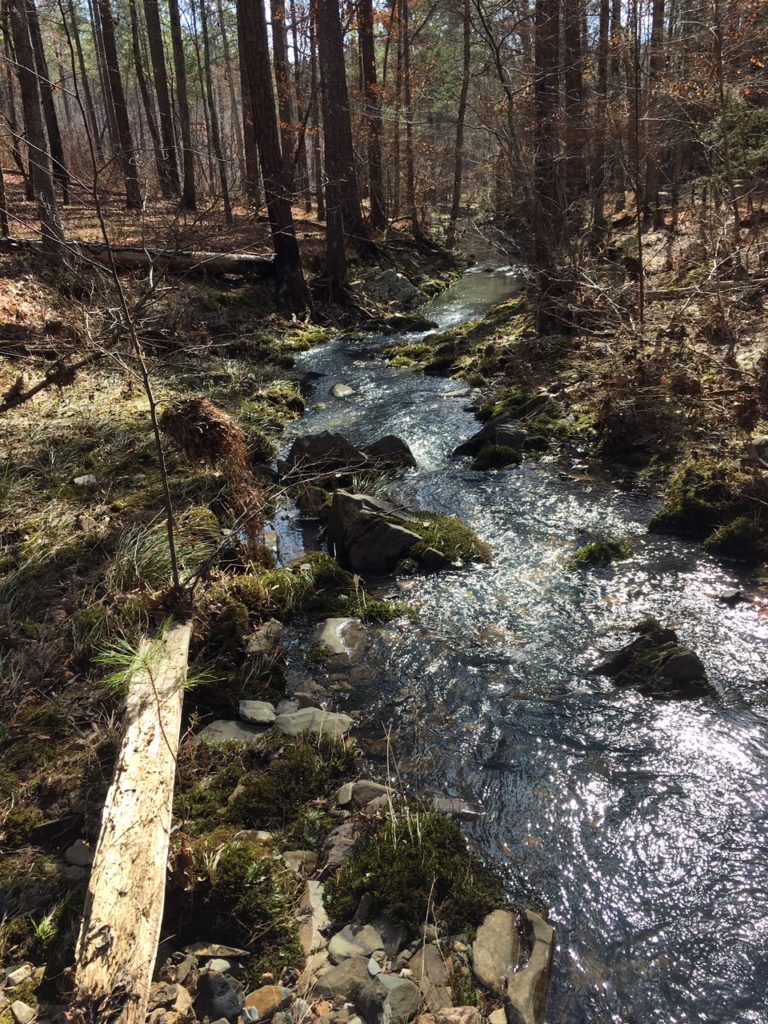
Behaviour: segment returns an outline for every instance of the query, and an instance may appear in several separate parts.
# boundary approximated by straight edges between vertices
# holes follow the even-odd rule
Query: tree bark
[[[6,116],[11,133],[11,145],[14,162],[22,176],[24,184],[25,199],[32,202],[35,198],[30,167],[29,172],[24,164],[19,143],[22,136],[19,125],[16,107],[14,88],[14,78],[11,70],[13,54],[12,38],[9,26],[9,18],[8,3],[2,3],[2,28],[4,52],[6,59],[7,111]]]
[[[358,0],[358,30],[360,45],[365,106],[364,108],[367,131],[368,174],[370,203],[370,219],[373,227],[382,231],[387,225],[387,217],[383,183],[382,136],[382,115],[375,56],[373,9],[372,0]]]
[[[158,178],[162,193],[165,182],[165,165],[162,147],[155,117],[153,101],[149,89],[144,69],[144,64],[141,50],[140,27],[138,15],[136,8],[136,0],[129,0],[129,11],[131,26],[132,47],[138,85],[147,122],[148,129],[152,143],[155,162]]]
[[[37,198],[44,256],[54,259],[63,259],[65,248],[64,236],[59,216],[49,151],[42,114],[41,100],[25,0],[9,0],[9,11],[17,65],[17,70],[26,130],[30,170],[34,194]]]
[[[350,114],[350,106],[345,67],[342,30],[337,0],[317,0],[317,37],[320,66],[325,152],[327,214],[329,228],[337,206],[340,210],[345,235],[357,244],[370,245],[370,236],[362,216],[359,187],[354,154]],[[330,209],[333,196],[334,211]]]
[[[565,148],[566,152],[565,193],[569,208],[569,215],[573,217],[573,206],[583,191],[585,176],[583,114],[582,47],[581,42],[581,0],[564,0],[564,27],[563,31],[564,53],[565,123]]]
[[[601,241],[606,231],[605,206],[605,195],[607,148],[606,144],[607,116],[610,0],[600,0],[597,66],[595,128],[596,144],[594,150],[594,159],[591,177],[593,190],[592,201],[592,228],[595,241]]]
[[[126,193],[126,204],[129,209],[140,209],[143,204],[131,134],[130,123],[121,74],[118,62],[117,49],[110,0],[96,0],[100,17],[106,67],[114,108],[119,144],[119,158],[123,173]]]
[[[535,17],[535,151],[534,174],[536,200],[534,214],[534,264],[539,277],[538,326],[541,331],[547,332],[555,328],[558,320],[556,310],[558,290],[554,281],[555,267],[555,254],[559,251],[563,214],[556,160],[557,148],[557,106],[558,102],[560,22],[558,0],[536,0]]]
[[[217,13],[224,59],[225,75],[229,94],[231,122],[235,143],[235,149],[243,185],[247,180],[247,174],[243,135],[239,109],[240,105],[237,100],[234,81],[234,75],[229,40],[225,21],[222,0],[217,0]],[[256,170],[257,192],[258,190],[258,157],[256,153],[255,166]]]
[[[169,15],[175,75],[176,96],[182,140],[182,154],[183,180],[180,204],[183,210],[196,211],[196,195],[193,146],[192,141],[190,111],[188,98],[186,68],[178,0],[168,0]]]
[[[98,125],[90,82],[86,67],[78,23],[73,0],[69,0],[68,7],[71,23],[71,36],[77,57],[83,94],[84,105],[87,122],[86,126],[90,133],[96,156],[99,162],[103,161],[104,154]]]
[[[464,152],[464,134],[466,110],[470,80],[471,38],[471,23],[470,0],[463,0],[463,66],[462,81],[457,114],[456,138],[454,164],[453,194],[446,237],[447,248],[453,248],[456,236],[456,226],[460,209]]]
[[[143,5],[158,111],[159,128],[163,149],[164,174],[161,183],[162,194],[168,198],[179,195],[180,188],[177,163],[173,113],[171,103],[159,10],[158,0],[144,0]]]
[[[69,203],[69,174],[67,169],[58,117],[54,101],[54,94],[43,43],[35,0],[27,0],[27,16],[37,72],[43,112],[48,138],[54,177],[61,189],[63,206]]]
[[[661,227],[663,223],[659,202],[659,131],[660,127],[657,123],[658,104],[657,95],[659,81],[664,63],[664,30],[665,4],[664,0],[653,0],[652,28],[649,49],[649,67],[645,125],[644,129],[646,169],[643,200],[643,215],[646,222],[652,222],[655,228]]]
[[[105,802],[76,953],[75,992],[68,1019],[73,1024],[108,1020],[117,1024],[144,1024],[162,920],[172,815],[173,795],[191,624],[173,624],[161,641],[141,643],[138,666],[129,682],[123,738],[112,784]]]
[[[409,0],[399,0],[400,8],[399,23],[402,41],[402,77],[405,123],[406,199],[407,212],[411,222],[412,233],[416,239],[424,237],[416,207],[412,92],[410,52]]]
[[[292,196],[294,191],[293,142],[293,132],[292,127],[294,123],[288,67],[286,24],[286,14],[284,0],[270,0],[271,31],[275,80],[277,95],[280,137],[284,176]]]
[[[210,111],[211,133],[211,141],[218,168],[226,224],[231,225],[233,220],[226,166],[221,140],[218,115],[213,87],[211,68],[210,46],[206,8],[206,0],[201,0],[201,25],[203,41],[205,85]]]
[[[98,71],[105,117],[106,129],[112,154],[118,154],[120,147],[119,136],[104,47],[102,26],[99,7],[95,0],[87,0],[91,16],[92,38]]]
[[[284,178],[270,63],[266,21],[262,0],[237,0],[238,28],[240,39],[240,62],[247,88],[255,135],[258,146],[275,258],[275,267],[281,300],[295,312],[300,313],[311,309],[311,299],[305,280],[292,215],[289,192]]]
[[[321,147],[320,88],[318,76],[317,44],[316,35],[316,22],[314,4],[311,4],[309,28],[310,38],[310,85],[312,93],[311,114],[313,128],[312,159],[318,222],[324,221],[326,216],[325,203],[325,192],[323,178],[323,167]]]

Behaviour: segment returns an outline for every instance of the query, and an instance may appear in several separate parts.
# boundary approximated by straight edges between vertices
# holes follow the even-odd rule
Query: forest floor
[[[103,346],[108,352],[63,389],[48,388],[30,402],[5,412],[0,473],[0,803],[0,963],[34,967],[12,998],[55,1005],[65,999],[88,871],[72,851],[79,840],[94,843],[119,741],[123,678],[140,635],[163,622],[170,567],[164,532],[162,490],[145,396],[131,360],[107,344],[118,319],[115,296],[108,285],[41,270],[27,255],[0,256],[0,392],[40,379],[55,361]],[[648,301],[644,326],[636,324],[637,287],[619,269],[635,245],[631,227],[615,224],[613,262],[594,266],[593,288],[581,288],[581,326],[570,336],[538,337],[527,297],[504,304],[480,321],[390,350],[400,365],[463,377],[480,390],[478,417],[511,419],[553,450],[606,463],[629,485],[666,489],[667,504],[658,526],[704,540],[719,553],[759,564],[768,552],[768,486],[762,454],[768,459],[768,289],[755,254],[746,272],[719,273],[714,291],[693,224],[645,236]],[[385,622],[408,609],[366,599],[358,581],[326,556],[310,556],[300,565],[277,569],[252,561],[226,539],[236,516],[226,475],[170,451],[168,463],[183,574],[207,567],[195,597],[195,628],[175,801],[175,834],[165,931],[181,946],[207,927],[206,940],[259,949],[244,967],[243,984],[287,976],[304,961],[294,909],[304,882],[282,857],[288,851],[319,855],[332,828],[345,821],[334,792],[364,770],[353,743],[266,739],[250,749],[233,743],[210,752],[194,741],[194,732],[210,718],[236,714],[241,698],[280,702],[287,690],[286,665],[280,642],[253,643],[269,620],[316,622],[335,614]],[[142,305],[138,323],[160,405],[204,394],[243,427],[268,511],[286,497],[267,471],[286,425],[300,417],[305,403],[293,356],[327,337],[329,329],[279,318],[266,283],[191,279],[160,280]],[[164,236],[180,247],[267,252],[266,225],[239,224],[228,234],[202,216],[180,226],[162,217],[139,228],[116,210],[109,213],[116,243],[157,242]],[[470,880],[458,889],[446,878],[442,924],[458,932],[504,902],[498,883],[470,859],[467,873],[448,857],[447,869]],[[387,261],[431,295],[457,272],[450,262],[420,253],[403,237],[387,248]],[[337,926],[347,922],[379,857],[394,853],[368,841],[329,903]],[[390,866],[409,927],[425,919],[431,894],[419,891],[407,843],[402,867]],[[421,808],[422,820],[435,860],[463,848],[458,827]],[[479,999],[486,1013],[497,1003],[475,992],[461,950],[452,960],[454,998]],[[405,813],[390,804],[354,819],[368,838]],[[99,240],[91,212],[73,207],[65,213],[70,237]],[[322,270],[322,228],[309,220],[298,225],[311,265]],[[143,297],[138,279],[124,277],[132,303]],[[256,858],[264,866],[256,884],[247,873]],[[0,991],[0,1021],[10,1020]]]

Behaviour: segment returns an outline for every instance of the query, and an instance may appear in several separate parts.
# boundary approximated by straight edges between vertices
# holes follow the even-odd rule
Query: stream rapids
[[[385,591],[414,605],[420,619],[371,629],[368,679],[342,699],[343,709],[361,709],[371,736],[392,735],[392,753],[403,783],[423,791],[460,798],[481,812],[465,825],[472,842],[504,872],[512,897],[543,901],[558,936],[548,1020],[565,1024],[710,1024],[767,1024],[768,1016],[768,608],[733,571],[686,542],[645,533],[656,502],[621,490],[588,470],[565,473],[554,459],[545,458],[502,472],[475,472],[450,452],[479,428],[460,383],[389,366],[376,352],[394,338],[370,337],[359,343],[340,338],[301,356],[299,369],[316,374],[306,416],[288,437],[334,429],[359,444],[393,433],[409,442],[419,467],[394,481],[388,491],[405,505],[459,516],[493,547],[493,564],[386,582]],[[602,654],[629,640],[629,626],[647,615],[656,615],[700,655],[721,699],[657,703],[589,673]],[[520,277],[513,267],[470,272],[422,310],[444,329],[477,316],[520,291]],[[609,568],[575,571],[567,564],[575,547],[603,533],[632,537],[635,555]],[[316,532],[287,512],[276,526],[281,561],[301,555]],[[729,608],[715,598],[730,587],[742,587],[750,600]],[[340,401],[328,394],[334,383],[349,384],[356,394]]]

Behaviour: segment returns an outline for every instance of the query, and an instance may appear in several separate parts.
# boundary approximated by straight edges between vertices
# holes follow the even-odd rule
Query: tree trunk
[[[86,67],[78,23],[73,0],[69,0],[68,7],[71,23],[71,36],[77,57],[83,95],[83,102],[87,123],[86,127],[90,133],[96,157],[99,162],[103,161],[104,155],[89,78]]]
[[[271,30],[275,80],[277,95],[280,137],[284,176],[292,196],[294,191],[293,142],[293,126],[294,122],[288,69],[286,23],[286,16],[284,0],[269,0],[271,21]]]
[[[420,239],[423,235],[416,205],[413,127],[412,89],[410,59],[409,0],[399,0],[400,8],[399,26],[402,39],[402,77],[405,123],[406,198],[407,213],[410,219],[412,232],[415,238]]]
[[[161,25],[158,4],[158,0],[144,0],[143,5],[158,111],[159,126],[163,149],[164,174],[161,183],[162,194],[167,197],[178,196],[180,189],[177,163],[173,113],[171,104]]]
[[[238,26],[240,37],[240,62],[247,86],[254,129],[258,146],[275,258],[275,268],[282,299],[296,314],[311,309],[311,299],[304,277],[293,221],[289,193],[284,179],[270,63],[266,21],[262,0],[237,0]]]
[[[594,160],[591,177],[593,190],[592,203],[592,227],[595,241],[601,242],[606,231],[605,206],[605,192],[607,149],[606,144],[607,122],[608,72],[610,0],[600,0],[597,67],[595,127],[596,144],[594,150]]]
[[[105,802],[76,952],[74,998],[69,1014],[70,1024],[85,1024],[92,1021],[110,1021],[116,1024],[144,1024],[162,920],[172,817],[173,796],[191,623],[172,625],[160,641],[141,643],[138,666],[129,682],[123,738],[112,783]]]
[[[164,157],[159,134],[155,118],[154,107],[144,70],[144,65],[141,50],[140,28],[138,14],[136,7],[136,0],[129,0],[129,13],[130,17],[133,55],[139,89],[151,139],[160,188],[162,193],[168,197],[164,187],[166,174]]]
[[[460,208],[464,152],[464,135],[467,101],[470,81],[471,31],[470,0],[463,0],[463,74],[457,114],[453,191],[451,207],[446,237],[447,248],[453,248],[456,236],[456,226]]]
[[[664,0],[653,0],[652,27],[651,31],[646,111],[644,133],[646,138],[645,147],[646,171],[642,204],[644,220],[652,223],[657,228],[664,224],[659,202],[659,134],[660,126],[657,122],[657,98],[658,86],[664,63],[664,29],[665,7]]]
[[[581,31],[581,0],[564,0],[564,27],[563,31],[564,53],[565,125],[565,155],[566,159],[565,182],[565,192],[571,218],[575,220],[573,206],[583,192],[585,173],[584,148],[582,60]]]
[[[62,204],[67,205],[69,201],[69,174],[66,165],[60,128],[54,100],[54,94],[41,34],[38,13],[34,0],[27,0],[27,16],[37,73],[43,111],[49,142],[54,178],[59,183],[62,193]]]
[[[383,182],[383,169],[381,138],[382,134],[382,117],[375,57],[373,10],[372,0],[358,0],[358,29],[360,45],[365,104],[365,117],[367,129],[367,145],[371,224],[377,229],[382,230],[387,227],[387,218]]]
[[[217,0],[217,13],[224,59],[225,74],[229,95],[231,120],[235,143],[235,150],[243,184],[245,184],[247,177],[243,136],[239,109],[240,105],[237,100],[229,40],[224,15],[222,0]],[[257,172],[256,179],[258,184],[258,157],[256,153],[255,167]]]
[[[259,132],[251,92],[248,63],[245,52],[244,17],[240,4],[237,2],[237,20],[240,80],[242,98],[245,159],[247,173],[246,182],[246,192],[254,210],[256,212],[261,204],[259,185],[260,173]]]
[[[310,7],[310,20],[309,24],[310,40],[310,85],[312,92],[311,114],[313,129],[313,143],[312,148],[315,195],[317,210],[317,219],[321,222],[325,220],[325,192],[323,178],[323,168],[321,148],[320,89],[318,77],[317,43],[316,36],[316,21],[314,3]]]
[[[317,38],[320,64],[325,153],[327,213],[329,227],[335,212],[331,210],[331,195],[335,204],[340,207],[345,235],[358,244],[370,244],[369,232],[363,221],[353,145],[349,99],[345,68],[342,30],[337,0],[317,0]]]
[[[17,70],[26,130],[30,170],[34,192],[37,198],[42,239],[42,249],[45,257],[62,260],[65,252],[64,236],[59,216],[49,151],[42,114],[41,100],[25,0],[9,0],[9,11],[17,65]]]
[[[129,209],[140,209],[143,205],[130,128],[130,123],[121,74],[118,62],[117,49],[110,0],[97,0],[102,30],[102,38],[110,89],[114,106],[119,143],[119,157],[125,183],[126,195],[126,204]]]
[[[24,184],[25,199],[31,202],[35,199],[31,170],[28,171],[24,164],[19,143],[22,136],[19,125],[16,107],[13,75],[11,70],[13,53],[11,33],[8,22],[9,17],[8,4],[2,3],[2,28],[4,52],[6,59],[7,111],[7,118],[12,137],[11,142],[13,159],[22,176]]]
[[[214,94],[211,67],[210,46],[206,8],[206,0],[202,0],[200,7],[201,11],[201,24],[203,41],[205,84],[210,111],[211,131],[211,141],[219,172],[219,179],[224,207],[225,223],[229,226],[233,221],[226,165],[221,140],[218,116]]]
[[[534,172],[535,190],[534,231],[534,264],[539,277],[538,326],[545,333],[557,328],[558,320],[556,309],[558,293],[554,278],[555,270],[555,257],[559,250],[563,214],[556,160],[557,150],[557,121],[560,29],[558,0],[536,0],[535,19],[535,153]]]
[[[301,70],[302,63],[299,38],[297,9],[295,0],[290,0],[291,24],[291,31],[294,60],[293,88],[298,121],[302,109],[306,109],[306,115],[303,125],[299,127],[300,135],[296,155],[296,164],[294,171],[296,179],[295,190],[299,195],[303,196],[305,212],[309,213],[312,209],[311,193],[309,185],[309,171],[307,154],[306,127],[312,112],[312,99],[310,95],[308,108],[305,104],[304,92],[302,85],[303,76]]]
[[[118,153],[120,148],[119,136],[104,47],[103,38],[103,31],[98,4],[93,0],[88,0],[89,9],[91,16],[92,37],[101,88],[107,134],[109,139],[110,149],[113,155]]]
[[[190,112],[188,98],[186,68],[178,0],[168,0],[169,16],[175,75],[176,99],[180,123],[182,143],[183,184],[180,204],[183,210],[196,211],[196,194],[194,164],[194,153],[192,141]]]
[[[0,165],[0,233],[5,240],[9,237],[9,226],[7,202],[4,173]]]

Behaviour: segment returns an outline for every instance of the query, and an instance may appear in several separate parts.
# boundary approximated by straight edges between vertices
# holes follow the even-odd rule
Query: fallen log
[[[74,993],[68,1016],[69,1024],[144,1024],[162,918],[172,812],[173,793],[191,623],[173,624],[161,639],[143,641],[136,670],[132,674],[127,697],[123,740],[103,813],[76,952]]]
[[[136,246],[107,246],[99,243],[67,242],[68,249],[86,260],[111,268],[112,262],[118,270],[158,270],[173,274],[195,274],[217,276],[228,274],[269,278],[275,276],[275,266],[272,258],[246,253],[223,253],[200,251],[179,251]],[[33,239],[0,239],[0,251],[41,251],[41,242]]]

